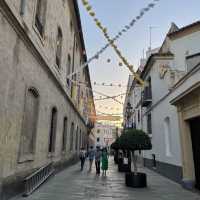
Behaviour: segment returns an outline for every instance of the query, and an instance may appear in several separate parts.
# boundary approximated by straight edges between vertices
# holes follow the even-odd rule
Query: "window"
[[[78,128],[77,126],[76,133],[76,138],[75,149],[78,150],[78,139],[79,139],[78,135],[79,131],[78,133]]]
[[[82,146],[82,142],[81,140],[82,138],[82,133],[80,128],[79,139],[79,148],[83,147]]]
[[[152,134],[152,119],[151,114],[148,114],[147,119],[147,132],[148,134]]]
[[[70,21],[70,29],[71,33],[73,29],[73,23],[71,19]]]
[[[138,123],[140,123],[140,110],[138,110]]]
[[[63,123],[63,131],[62,146],[62,150],[63,152],[66,151],[67,139],[67,134],[68,122],[67,117],[65,117]]]
[[[99,136],[97,139],[97,142],[101,141],[100,140]]]
[[[57,120],[57,111],[56,107],[54,107],[51,112],[51,124],[50,128],[49,141],[49,150],[48,148],[49,153],[51,153],[55,152],[55,144],[56,136]]]
[[[67,76],[70,75],[71,69],[71,57],[68,53],[67,69]],[[70,85],[70,81],[68,77],[67,79],[67,85],[69,86]]]
[[[73,121],[71,125],[70,136],[70,151],[74,150],[73,149],[73,140],[74,128],[74,124]]]
[[[45,18],[46,12],[46,2],[47,4],[46,0],[37,0],[36,10],[35,21],[35,25],[39,32],[42,37],[44,33]]]
[[[36,138],[37,124],[38,115],[39,107],[39,95],[37,91],[33,88],[29,88],[26,94],[25,102],[25,106],[23,123],[22,136],[21,140],[21,144],[20,155],[24,156],[29,155],[34,153],[35,149]]]
[[[63,39],[62,32],[60,28],[58,28],[57,38],[56,43],[57,47],[56,45],[56,63],[59,69],[61,66],[61,62],[62,48],[62,43]]]
[[[170,122],[170,118],[168,117],[166,117],[164,121],[164,128],[165,140],[165,144],[166,156],[170,156],[172,155],[171,150],[171,131]]]

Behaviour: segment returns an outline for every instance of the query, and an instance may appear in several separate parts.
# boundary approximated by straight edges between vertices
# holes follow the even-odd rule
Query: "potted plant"
[[[146,175],[147,174],[138,172],[137,163],[137,156],[135,155],[135,151],[148,150],[152,149],[152,146],[151,141],[149,137],[146,133],[141,130],[131,129],[126,129],[122,135],[120,136],[119,143],[120,149],[123,149],[131,152],[132,154],[134,168],[134,172],[132,172],[126,173],[125,180],[127,186],[132,187],[136,187],[138,188],[145,187],[147,186]]]
[[[115,150],[114,159],[115,163],[118,164],[118,171],[121,172],[130,172],[131,170],[131,157],[130,152],[125,149],[121,149],[120,146],[120,138],[117,138],[115,142],[113,144],[112,142],[111,148]]]

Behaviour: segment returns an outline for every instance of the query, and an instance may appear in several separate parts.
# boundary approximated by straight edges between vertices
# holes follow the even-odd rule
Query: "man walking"
[[[101,155],[101,151],[99,146],[97,146],[96,149],[95,154],[95,158],[96,172],[97,175],[100,175],[100,165]]]
[[[80,155],[79,156],[81,163],[81,172],[83,170],[86,157],[86,152],[84,148],[82,147],[80,151]]]

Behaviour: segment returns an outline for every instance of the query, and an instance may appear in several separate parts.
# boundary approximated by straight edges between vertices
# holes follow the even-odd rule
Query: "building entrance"
[[[200,116],[189,121],[191,133],[192,145],[193,153],[194,163],[195,171],[196,183],[195,187],[200,190]]]

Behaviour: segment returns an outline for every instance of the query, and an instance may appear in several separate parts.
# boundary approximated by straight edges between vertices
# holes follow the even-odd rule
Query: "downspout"
[[[20,13],[20,14],[22,17],[25,13],[26,0],[21,0]]]

